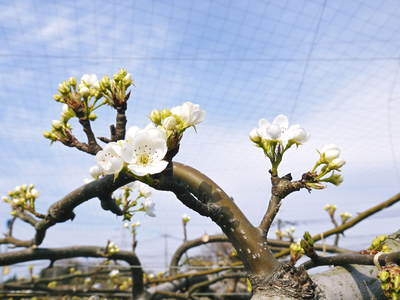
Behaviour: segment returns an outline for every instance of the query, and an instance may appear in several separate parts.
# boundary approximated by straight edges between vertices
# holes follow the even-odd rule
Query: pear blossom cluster
[[[154,122],[144,128],[140,128],[135,126],[128,128],[125,140],[108,143],[104,148],[96,154],[96,167],[91,168],[92,177],[97,178],[103,175],[113,174],[116,176],[125,168],[134,175],[140,177],[160,173],[167,167],[168,163],[164,158],[168,150],[177,146],[182,136],[183,131],[190,126],[195,126],[204,119],[204,111],[200,109],[198,105],[186,101],[183,105],[175,107],[170,110],[157,111],[160,115],[158,120],[154,119],[155,111],[152,112],[150,118]],[[176,126],[165,126],[165,120],[169,117],[173,118]],[[166,114],[168,117],[163,118]]]
[[[340,185],[343,181],[343,176],[337,172],[341,172],[341,168],[345,165],[345,162],[341,156],[341,149],[337,145],[333,144],[329,144],[322,147],[318,152],[320,156],[319,160],[315,164],[311,172],[314,174],[315,182],[306,184],[311,188],[318,189],[322,189],[326,187],[321,183],[325,182],[330,183],[336,185]]]
[[[203,121],[205,117],[205,111],[201,109],[198,104],[194,104],[190,102],[186,102],[179,106],[176,106],[170,109],[158,110],[153,110],[150,114],[150,119],[155,125],[164,128],[168,132],[176,132],[180,134],[186,129],[190,127],[194,127]]]
[[[120,250],[120,249],[116,244],[111,241],[110,240],[107,244],[106,248],[106,252],[105,250],[107,256],[109,256],[119,252]]]
[[[147,216],[155,217],[155,202],[150,198],[152,193],[150,186],[146,184],[139,181],[135,181],[124,186],[120,190],[120,194],[114,197],[116,202],[120,207],[123,213],[123,219],[130,222],[135,212],[143,211]],[[131,224],[132,231],[136,227],[140,226],[140,222],[135,222]],[[129,228],[129,223],[124,223],[124,228]]]
[[[32,183],[28,185],[24,184],[15,187],[12,191],[8,192],[8,196],[3,196],[2,199],[5,202],[10,204],[13,209],[11,214],[15,214],[15,209],[20,209],[24,210],[25,209],[34,212],[35,210],[35,202],[39,195],[39,193],[36,189]]]
[[[276,116],[272,122],[270,122],[265,119],[260,119],[258,123],[258,127],[251,130],[249,134],[250,140],[255,143],[258,147],[262,148],[265,154],[271,160],[273,174],[277,174],[277,169],[282,159],[283,155],[293,144],[298,146],[306,142],[309,138],[309,134],[301,126],[297,124],[289,126],[289,121],[287,116],[281,114]]]
[[[58,93],[53,98],[58,102],[63,103],[63,106],[60,120],[52,120],[52,129],[43,133],[44,137],[53,142],[58,141],[65,143],[70,142],[72,135],[71,133],[72,129],[68,122],[71,118],[76,117],[80,119],[94,121],[97,117],[94,111],[104,105],[107,104],[116,108],[122,106],[128,99],[130,94],[128,90],[133,83],[131,74],[124,69],[120,69],[111,79],[106,75],[99,81],[96,74],[84,74],[78,84],[76,77],[72,77],[58,85]]]

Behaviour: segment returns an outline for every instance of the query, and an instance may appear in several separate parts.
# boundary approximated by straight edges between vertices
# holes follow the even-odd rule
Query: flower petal
[[[273,125],[277,125],[280,126],[281,129],[286,130],[288,129],[289,124],[288,117],[285,115],[281,114],[277,116],[276,116],[272,123]]]

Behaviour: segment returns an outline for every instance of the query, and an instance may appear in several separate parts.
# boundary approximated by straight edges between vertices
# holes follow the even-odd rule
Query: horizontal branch
[[[40,245],[43,241],[45,237],[47,229],[58,223],[64,222],[68,220],[73,220],[75,216],[73,212],[74,209],[81,204],[93,198],[97,197],[102,200],[102,206],[104,209],[108,209],[115,213],[120,214],[120,212],[115,210],[115,203],[111,203],[111,195],[115,190],[124,185],[135,180],[134,178],[122,172],[119,177],[114,181],[113,175],[109,175],[80,187],[71,192],[61,199],[50,206],[44,219],[33,222],[35,229],[35,236],[29,240],[20,240],[12,237],[8,237],[0,240],[0,243],[10,243],[18,247],[30,247],[34,245]],[[109,201],[110,203],[108,207],[104,205],[103,201]]]
[[[209,235],[206,240],[202,237],[185,242],[180,245],[173,255],[170,263],[169,272],[172,276],[173,275],[177,274],[179,263],[182,257],[188,250],[199,246],[208,244],[213,243],[225,242],[230,243],[230,242],[227,236],[222,234],[217,235]],[[325,251],[329,253],[355,253],[357,252],[342,248],[334,246],[328,245],[315,244],[314,247],[316,250]],[[283,248],[287,248],[291,245],[291,241],[285,241],[272,239],[268,239],[267,242],[269,247],[275,247],[280,250]]]
[[[365,219],[374,214],[400,201],[400,192],[392,197],[385,201],[364,211],[364,212],[360,213],[355,217],[351,219],[345,223],[337,227],[324,232],[313,236],[312,239],[315,241],[317,241],[339,233],[343,233],[346,230],[354,226]],[[278,253],[276,257],[280,257],[288,255],[290,251],[289,249],[285,249]]]
[[[306,262],[301,265],[306,269],[309,269],[320,266],[332,265],[335,266],[343,266],[351,264],[364,265],[374,265],[374,255],[370,255],[358,254],[355,253],[351,254],[342,254],[335,256],[323,257],[319,256],[312,260]],[[400,265],[400,251],[394,252],[380,255],[378,260],[381,266],[392,264],[394,263]]]
[[[144,288],[143,279],[143,271],[139,259],[133,252],[125,251],[120,251],[106,256],[106,249],[101,247],[93,246],[71,246],[73,247],[57,248],[32,248],[21,250],[8,252],[0,254],[0,266],[9,265],[24,262],[38,260],[49,260],[53,262],[57,260],[69,258],[84,257],[102,258],[126,261],[131,267],[132,279],[135,284],[132,291],[134,295],[138,295],[142,293]]]

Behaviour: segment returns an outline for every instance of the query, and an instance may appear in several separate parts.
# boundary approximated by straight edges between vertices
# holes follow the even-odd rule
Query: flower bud
[[[91,112],[88,117],[89,120],[92,121],[96,120],[97,119],[97,115],[93,112]]]
[[[321,160],[325,161],[330,162],[340,156],[341,151],[339,147],[333,144],[328,144],[323,147],[320,152],[321,156]]]
[[[56,130],[60,130],[63,126],[62,122],[58,120],[53,120],[52,123],[52,127]]]
[[[66,82],[61,82],[63,83],[60,83],[58,87],[58,91],[63,95],[64,95],[68,94],[70,90]]]
[[[172,115],[171,111],[168,109],[163,109],[161,112],[161,118],[163,119],[167,118],[167,117]]]
[[[77,83],[77,81],[75,77],[70,77],[68,81],[71,86],[75,87]]]
[[[90,92],[89,88],[84,84],[82,83],[80,83],[78,87],[78,90],[80,94],[82,97],[86,97],[89,96]]]
[[[342,159],[340,158],[336,158],[334,159],[333,159],[329,165],[331,169],[338,169],[345,165],[346,162]]]
[[[159,125],[161,124],[161,112],[158,110],[153,110],[150,114],[150,119],[154,124]]]
[[[171,116],[168,117],[162,120],[162,126],[167,130],[171,130],[175,129],[177,121],[176,123],[176,121],[175,117]]]
[[[100,84],[100,88],[103,90],[104,90],[108,89],[111,85],[111,82],[109,77],[108,76],[104,76],[101,80]]]
[[[55,94],[53,97],[54,100],[58,102],[62,102],[62,96],[58,95],[60,94]]]
[[[183,214],[182,217],[182,221],[185,225],[186,224],[190,221],[191,217],[189,215],[185,214]]]
[[[381,271],[378,275],[379,280],[384,282],[385,281],[389,279],[390,275],[391,274],[387,271]]]
[[[30,193],[31,193],[31,195],[35,198],[37,198],[39,196],[39,192],[35,189],[33,188]]]
[[[100,177],[102,174],[103,176],[103,170],[97,165],[93,166],[89,169],[89,171],[91,176],[96,179]]]
[[[278,139],[281,135],[281,130],[280,126],[273,124],[271,126],[267,128],[267,132],[269,135],[273,140]]]
[[[350,213],[346,212],[342,213],[341,212],[340,216],[343,224],[347,222],[348,220],[352,218],[352,215]]]
[[[255,128],[250,131],[249,136],[250,140],[255,143],[259,143],[261,140],[261,138],[259,134],[258,133],[258,132],[257,128]]]
[[[324,210],[326,210],[330,216],[333,216],[337,208],[336,205],[327,204],[324,208]]]

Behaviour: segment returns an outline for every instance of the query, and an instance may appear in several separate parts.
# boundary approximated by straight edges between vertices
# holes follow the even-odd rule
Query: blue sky
[[[62,107],[51,99],[59,82],[71,76],[80,77],[83,73],[110,74],[125,66],[132,73],[136,83],[128,112],[129,124],[143,126],[147,124],[147,114],[154,108],[172,107],[185,101],[199,103],[207,112],[206,121],[184,138],[181,152],[176,159],[194,166],[214,179],[231,194],[255,224],[261,217],[260,207],[266,207],[268,189],[267,162],[260,151],[252,146],[247,135],[260,118],[271,119],[279,113],[287,114],[294,123],[299,123],[311,133],[312,139],[303,147],[291,151],[282,166],[282,172],[290,172],[298,176],[311,167],[316,158],[315,149],[326,143],[334,142],[342,147],[347,164],[344,168],[345,181],[343,185],[308,195],[305,191],[290,196],[282,207],[281,218],[299,221],[299,232],[310,230],[315,233],[330,227],[322,207],[328,203],[338,204],[340,210],[356,213],[400,191],[400,102],[399,97],[400,13],[398,1],[296,1],[34,1],[0,1],[0,124],[1,166],[0,192],[4,194],[18,184],[35,183],[42,194],[38,205],[44,210],[53,202],[82,183],[94,161],[92,157],[57,144],[51,146],[41,135],[59,115]],[[167,193],[155,193],[158,213],[156,220],[138,216],[143,223],[138,251],[147,266],[163,267],[163,253],[153,247],[163,233],[181,238],[180,215],[188,212],[194,218],[188,228],[191,236],[219,231],[210,221],[192,213]],[[78,208],[76,220],[51,228],[44,246],[52,246],[90,243],[104,245],[108,237],[120,243],[124,233],[119,219],[100,209],[98,201],[94,199]],[[400,210],[395,207],[350,231],[344,245],[361,248],[378,233],[396,230],[392,225]],[[105,108],[94,125],[98,136],[105,136],[114,117],[112,110]],[[0,203],[1,230],[8,215],[8,208]],[[20,226],[19,237],[29,237],[30,231]],[[172,238],[169,247],[171,252],[179,241]]]

